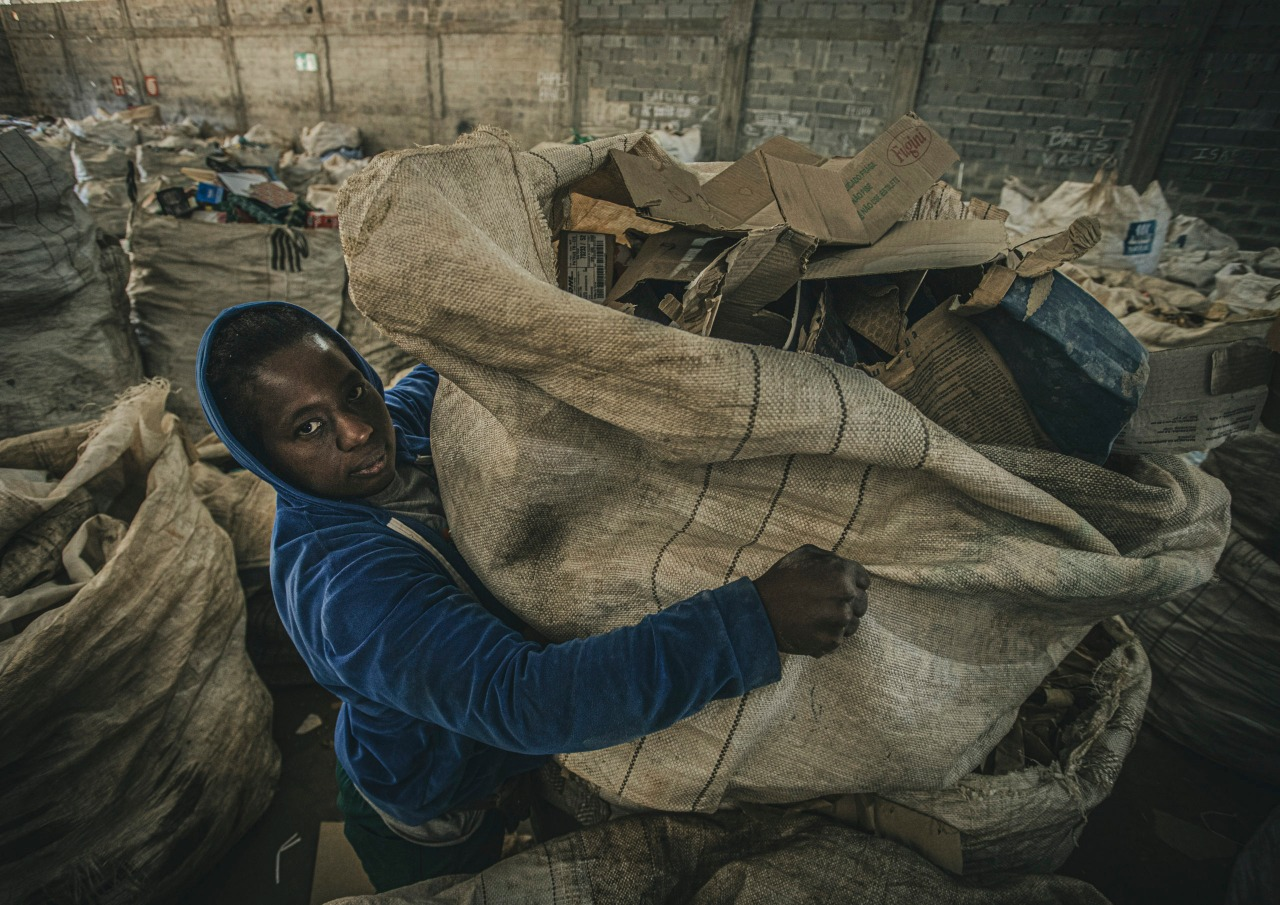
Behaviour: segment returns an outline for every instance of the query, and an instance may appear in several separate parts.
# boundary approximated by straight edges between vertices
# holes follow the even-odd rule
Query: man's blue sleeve
[[[410,434],[424,437],[429,435],[430,421],[434,398],[439,385],[439,376],[433,369],[423,363],[415,367],[394,386],[385,391],[385,401],[394,421]]]
[[[591,750],[618,744],[668,726],[700,710],[712,700],[738,696],[780,678],[780,661],[771,627],[753,584],[745,578],[649,615],[635,625],[586,638],[546,646],[524,640],[443,575],[423,572],[422,558],[410,550],[393,552],[381,544],[345,567],[330,583],[325,618],[330,663],[350,686],[380,703],[504,750],[535,755]]]

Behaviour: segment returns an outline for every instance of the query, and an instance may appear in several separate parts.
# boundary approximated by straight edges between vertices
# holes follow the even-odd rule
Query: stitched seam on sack
[[[919,469],[923,467],[926,461],[930,450],[931,442],[931,435],[927,424],[922,418],[921,423],[924,434],[924,445],[919,462],[912,468]]]
[[[787,458],[781,479],[768,508],[752,540],[738,548],[726,573],[724,581],[728,581],[736,567],[742,553],[749,547],[755,544],[763,534],[789,479],[790,472],[795,459],[795,454]],[[737,730],[748,699],[751,693],[749,690],[741,699],[740,704],[715,764],[706,782],[694,800],[691,810],[695,811],[716,778]]]
[[[851,515],[832,550],[833,553],[837,553],[846,540],[859,514],[863,504],[865,491],[873,465],[868,465],[865,469],[859,486],[857,498]]]
[[[742,696],[739,706],[712,771],[706,782],[694,800],[690,810],[695,812],[702,800],[714,781],[724,761],[731,743],[735,735],[745,708],[746,704],[751,692],[748,692]]]
[[[641,751],[647,739],[647,735],[641,737],[637,743],[622,782],[617,793],[619,797],[623,796],[630,777],[632,773]]]
[[[702,487],[688,520],[672,536],[663,546],[658,553],[651,571],[651,592],[655,606],[660,612],[663,608],[656,588],[656,578],[662,559],[670,546],[691,527],[709,488],[714,463],[709,463],[706,467]]]
[[[558,169],[550,160],[539,153],[534,151],[529,151],[530,156],[537,158],[543,162],[551,168],[555,177],[557,184],[560,184],[561,178]]]
[[[848,413],[846,400],[839,380],[837,376],[824,359],[819,358],[818,360],[831,378],[839,400],[841,412],[841,417],[835,440],[827,455],[834,455],[840,447],[847,425]]]
[[[779,484],[773,495],[768,508],[753,537],[749,542],[739,547],[735,553],[723,579],[723,583],[728,583],[736,568],[742,554],[748,548],[756,544],[763,534],[775,510],[781,495],[785,489],[796,456],[793,454],[787,458]]]
[[[512,167],[513,178],[520,192],[525,218],[526,225],[529,229],[531,242],[535,248],[539,245],[540,239],[534,226],[534,215],[542,219],[541,210],[531,207],[524,183],[520,173],[518,161],[513,150],[508,145],[507,149]],[[557,183],[559,182],[558,170],[547,159],[538,157],[550,166],[556,175]]]
[[[559,901],[556,880],[554,873],[554,867],[549,849],[544,848],[544,852],[547,862],[548,875],[550,880],[552,899],[552,905]]]
[[[754,369],[753,382],[753,398],[744,435],[733,452],[729,457],[729,461],[734,461],[741,452],[753,433],[760,401],[761,391],[761,366],[759,357],[755,350],[748,346],[747,350],[751,355]]]

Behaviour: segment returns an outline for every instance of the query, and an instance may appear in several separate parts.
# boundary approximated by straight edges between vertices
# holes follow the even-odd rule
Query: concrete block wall
[[[1280,243],[1280,55],[1277,4],[1272,0],[1228,0],[1196,64],[1164,148],[1157,175],[1177,210],[1210,220],[1249,246],[1260,247]]]
[[[1044,191],[1067,179],[1084,180],[1113,158],[1126,178],[1141,184],[1158,177],[1175,210],[1201,215],[1253,247],[1280,243],[1280,202],[1271,186],[1280,179],[1280,53],[1274,45],[1280,10],[1275,0],[725,0],[151,0],[84,0],[71,3],[15,3],[0,12],[20,77],[19,92],[0,92],[1,113],[25,101],[34,111],[76,115],[141,101],[142,75],[158,76],[165,116],[193,115],[240,129],[258,120],[286,132],[325,119],[356,122],[365,132],[370,150],[452,140],[458,131],[483,122],[505,127],[526,145],[581,134],[604,135],[641,128],[702,126],[704,158],[730,159],[774,135],[788,135],[832,156],[854,153],[898,114],[914,108],[950,140],[962,155],[964,191],[994,200],[1008,174]],[[133,95],[122,100],[111,92],[110,74],[124,75]],[[316,53],[317,72],[297,72],[293,54]]]

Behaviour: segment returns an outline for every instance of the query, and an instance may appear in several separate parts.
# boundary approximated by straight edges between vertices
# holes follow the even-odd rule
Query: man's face
[[[266,358],[253,378],[258,434],[262,439],[267,465],[290,483],[317,496],[335,499],[350,499],[370,496],[387,487],[394,477],[396,444],[390,416],[380,394],[333,341],[310,335]]]

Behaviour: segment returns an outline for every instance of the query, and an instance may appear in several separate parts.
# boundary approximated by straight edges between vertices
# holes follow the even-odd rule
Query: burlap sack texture
[[[244,652],[245,607],[229,539],[192,491],[189,450],[176,419],[163,411],[167,387],[157,382],[134,389],[99,422],[54,429],[0,441],[0,469],[39,470],[54,475],[52,484],[0,479],[0,545],[87,489],[97,510],[55,553],[72,583],[48,584],[0,600],[0,770],[6,778],[0,785],[0,897],[7,903],[74,902],[129,905],[164,900],[208,868],[261,814],[271,799],[279,772],[279,754],[270,734],[272,702]]]
[[[765,815],[719,814],[714,816],[646,814],[611,821],[519,853],[472,877],[443,877],[377,895],[346,897],[328,905],[480,905],[487,902],[518,902],[524,905],[552,905],[569,902],[608,903],[612,905],[777,905],[781,903],[909,905],[1108,905],[1105,897],[1084,881],[1057,876],[1024,876],[974,882],[952,877],[904,847],[812,815]]]
[[[151,214],[139,209],[132,214],[129,233],[129,256],[132,267],[128,288],[146,375],[170,380],[173,390],[168,404],[182,419],[194,441],[209,431],[196,394],[194,368],[200,340],[209,323],[225,308],[250,301],[279,300],[302,305],[347,336],[384,377],[404,366],[408,357],[364,319],[345,297],[346,275],[338,233],[330,229],[288,229],[272,225],[207,223]],[[279,254],[283,242],[293,247],[291,254]]]
[[[788,656],[780,683],[707,709],[670,729],[612,749],[569,755],[563,762],[615,800],[666,810],[709,811],[734,801],[785,802],[836,792],[945,789],[970,771],[1010,726],[1018,705],[1091,625],[1106,616],[1151,604],[1207,580],[1227,534],[1227,496],[1219,483],[1173,458],[1115,460],[1108,469],[1047,452],[974,446],[923,418],[910,404],[865,375],[820,358],[698,337],[590,304],[556,289],[548,218],[559,192],[600,166],[610,148],[631,148],[638,135],[523,154],[501,133],[483,129],[455,145],[386,153],[348,182],[338,206],[354,301],[387,335],[447,377],[433,413],[433,448],[452,532],[463,553],[497,595],[550,637],[565,638],[608,630],[741,575],[756,576],[792,548],[807,541],[863,562],[874,576],[869,613],[853,640],[822,660]]]

